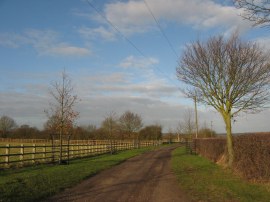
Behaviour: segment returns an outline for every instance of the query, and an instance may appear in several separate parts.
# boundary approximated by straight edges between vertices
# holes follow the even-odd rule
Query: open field
[[[256,183],[252,183],[242,179],[240,177],[236,176],[229,170],[225,170],[219,166],[207,159],[199,156],[195,155],[186,154],[185,148],[177,148],[173,153],[172,163],[174,171],[182,188],[186,191],[189,196],[192,196],[195,201],[211,201],[215,202],[222,201],[233,201],[254,202],[252,201],[268,202],[270,198],[270,185]]]
[[[157,147],[149,147],[145,148],[131,150],[119,152],[118,154],[112,155],[107,154],[95,157],[76,160],[72,161],[69,165],[61,165],[57,166],[49,165],[41,165],[33,167],[24,168],[18,169],[0,170],[0,201],[38,201],[46,197],[53,195],[63,189],[69,187],[73,186],[82,180],[87,178],[101,171],[119,163],[129,158],[143,153],[147,151],[152,150]]]

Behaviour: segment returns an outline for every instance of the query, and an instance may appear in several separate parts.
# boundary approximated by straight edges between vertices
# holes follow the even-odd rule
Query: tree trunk
[[[63,132],[61,128],[60,132],[60,136],[59,137],[60,141],[60,145],[59,158],[59,164],[62,164],[62,149],[63,151],[62,144],[62,137],[63,139],[62,135],[63,137]]]
[[[233,142],[232,135],[231,118],[231,114],[227,114],[223,115],[223,117],[225,122],[226,128],[227,145],[228,159],[228,165],[231,169],[234,159]]]
[[[112,137],[110,137],[110,153],[112,156],[113,152],[113,146]]]

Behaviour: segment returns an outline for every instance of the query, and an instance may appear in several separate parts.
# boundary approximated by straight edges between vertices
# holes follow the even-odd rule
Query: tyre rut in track
[[[165,147],[161,149],[145,153],[145,154],[137,156],[128,160],[123,163],[112,168],[104,171],[84,181],[73,188],[67,189],[63,192],[49,199],[48,201],[78,201],[101,202],[173,202],[190,201],[186,195],[181,190],[173,173],[172,173],[170,165],[171,153],[175,146],[170,147]]]

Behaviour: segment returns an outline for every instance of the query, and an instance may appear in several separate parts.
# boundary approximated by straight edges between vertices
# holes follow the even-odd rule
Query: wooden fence
[[[48,144],[32,144],[28,143],[17,145],[12,145],[12,143],[4,145],[0,145],[0,167],[24,166],[25,165],[41,163],[51,163],[59,161],[60,148],[59,141],[55,141]],[[154,146],[161,144],[161,142],[157,141],[142,141],[138,142],[134,141],[115,141],[115,140],[111,142],[107,140],[90,140],[86,141],[78,141],[65,142],[62,145],[62,159],[66,161],[72,159],[98,155],[108,153],[113,153],[119,151],[126,150],[143,147]]]

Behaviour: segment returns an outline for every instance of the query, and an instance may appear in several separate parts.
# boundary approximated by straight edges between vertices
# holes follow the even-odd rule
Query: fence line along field
[[[57,162],[59,158],[60,149],[60,145],[58,140],[53,141],[45,140],[19,140],[15,141],[11,139],[0,139],[0,167],[10,168],[9,167],[17,166],[17,167],[31,164]],[[69,141],[64,141],[62,145],[62,158],[65,160],[90,156],[94,156],[107,153],[137,148],[143,147],[154,146],[161,144],[161,141],[139,141],[103,140],[71,140]]]

